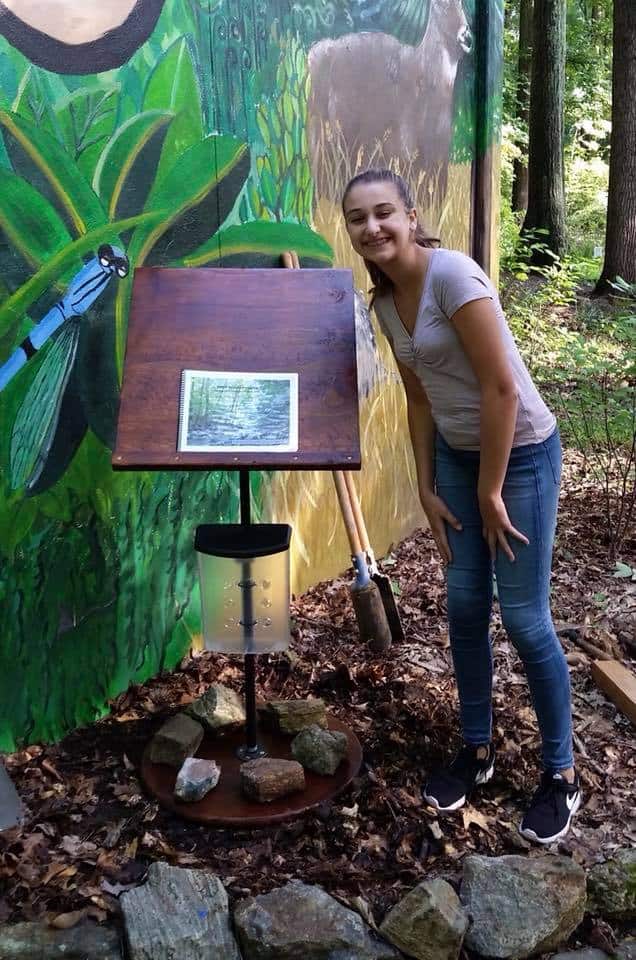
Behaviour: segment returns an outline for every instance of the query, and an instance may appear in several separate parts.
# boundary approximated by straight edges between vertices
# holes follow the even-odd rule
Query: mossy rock
[[[610,920],[618,920],[623,921],[636,920],[636,849],[629,848],[616,851],[613,858],[592,868],[587,879],[588,902],[587,907],[588,912]]]

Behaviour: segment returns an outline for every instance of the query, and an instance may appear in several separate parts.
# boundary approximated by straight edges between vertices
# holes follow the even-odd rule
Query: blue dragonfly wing
[[[26,486],[32,476],[39,471],[49,452],[57,427],[62,402],[77,350],[79,331],[79,322],[71,319],[64,326],[56,338],[47,349],[46,355],[18,410],[11,437],[10,465],[11,489],[18,489]]]

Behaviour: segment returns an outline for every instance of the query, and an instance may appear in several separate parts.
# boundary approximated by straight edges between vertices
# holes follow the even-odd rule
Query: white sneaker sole
[[[427,794],[423,794],[423,798],[428,804],[439,812],[452,812],[461,808],[466,802],[466,795],[461,796],[455,803],[448,806],[441,806],[435,797]],[[494,771],[494,761],[488,769],[479,773],[475,780],[475,786],[487,783],[492,778]]]
[[[581,792],[579,791],[574,804],[571,810],[566,824],[563,829],[551,837],[543,838],[539,837],[532,829],[524,829],[520,823],[519,828],[520,835],[529,840],[536,843],[546,845],[553,843],[563,838],[568,832],[570,828],[571,820],[578,810],[581,803]]]

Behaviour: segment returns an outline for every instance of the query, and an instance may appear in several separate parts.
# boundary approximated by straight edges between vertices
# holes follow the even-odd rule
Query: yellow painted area
[[[390,372],[360,403],[360,421],[362,469],[355,477],[372,547],[378,557],[426,521],[417,496],[416,478],[407,425],[404,393],[388,344],[373,319],[380,363]],[[294,531],[292,542],[292,589],[297,595],[316,582],[333,577],[350,567],[350,553],[338,507],[332,476],[328,471],[273,472],[265,488],[264,519],[290,523]],[[424,221],[435,231],[441,223],[442,245],[469,251],[469,204],[471,173],[469,164],[449,168],[446,194],[440,202],[420,183],[420,194],[428,199],[428,207],[421,206]],[[320,198],[315,215],[315,228],[334,249],[334,266],[352,268],[355,287],[365,292],[369,289],[369,279],[361,259],[352,252],[338,205]]]

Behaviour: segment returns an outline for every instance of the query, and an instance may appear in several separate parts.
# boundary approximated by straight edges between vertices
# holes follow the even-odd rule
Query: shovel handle
[[[343,471],[333,471],[332,473],[341,511],[349,542],[351,552],[353,556],[358,556],[362,551],[355,518],[351,505]]]
[[[356,488],[354,479],[351,473],[346,470],[344,477],[349,499],[357,528],[362,550],[367,554],[370,550],[370,543],[366,526]]]

